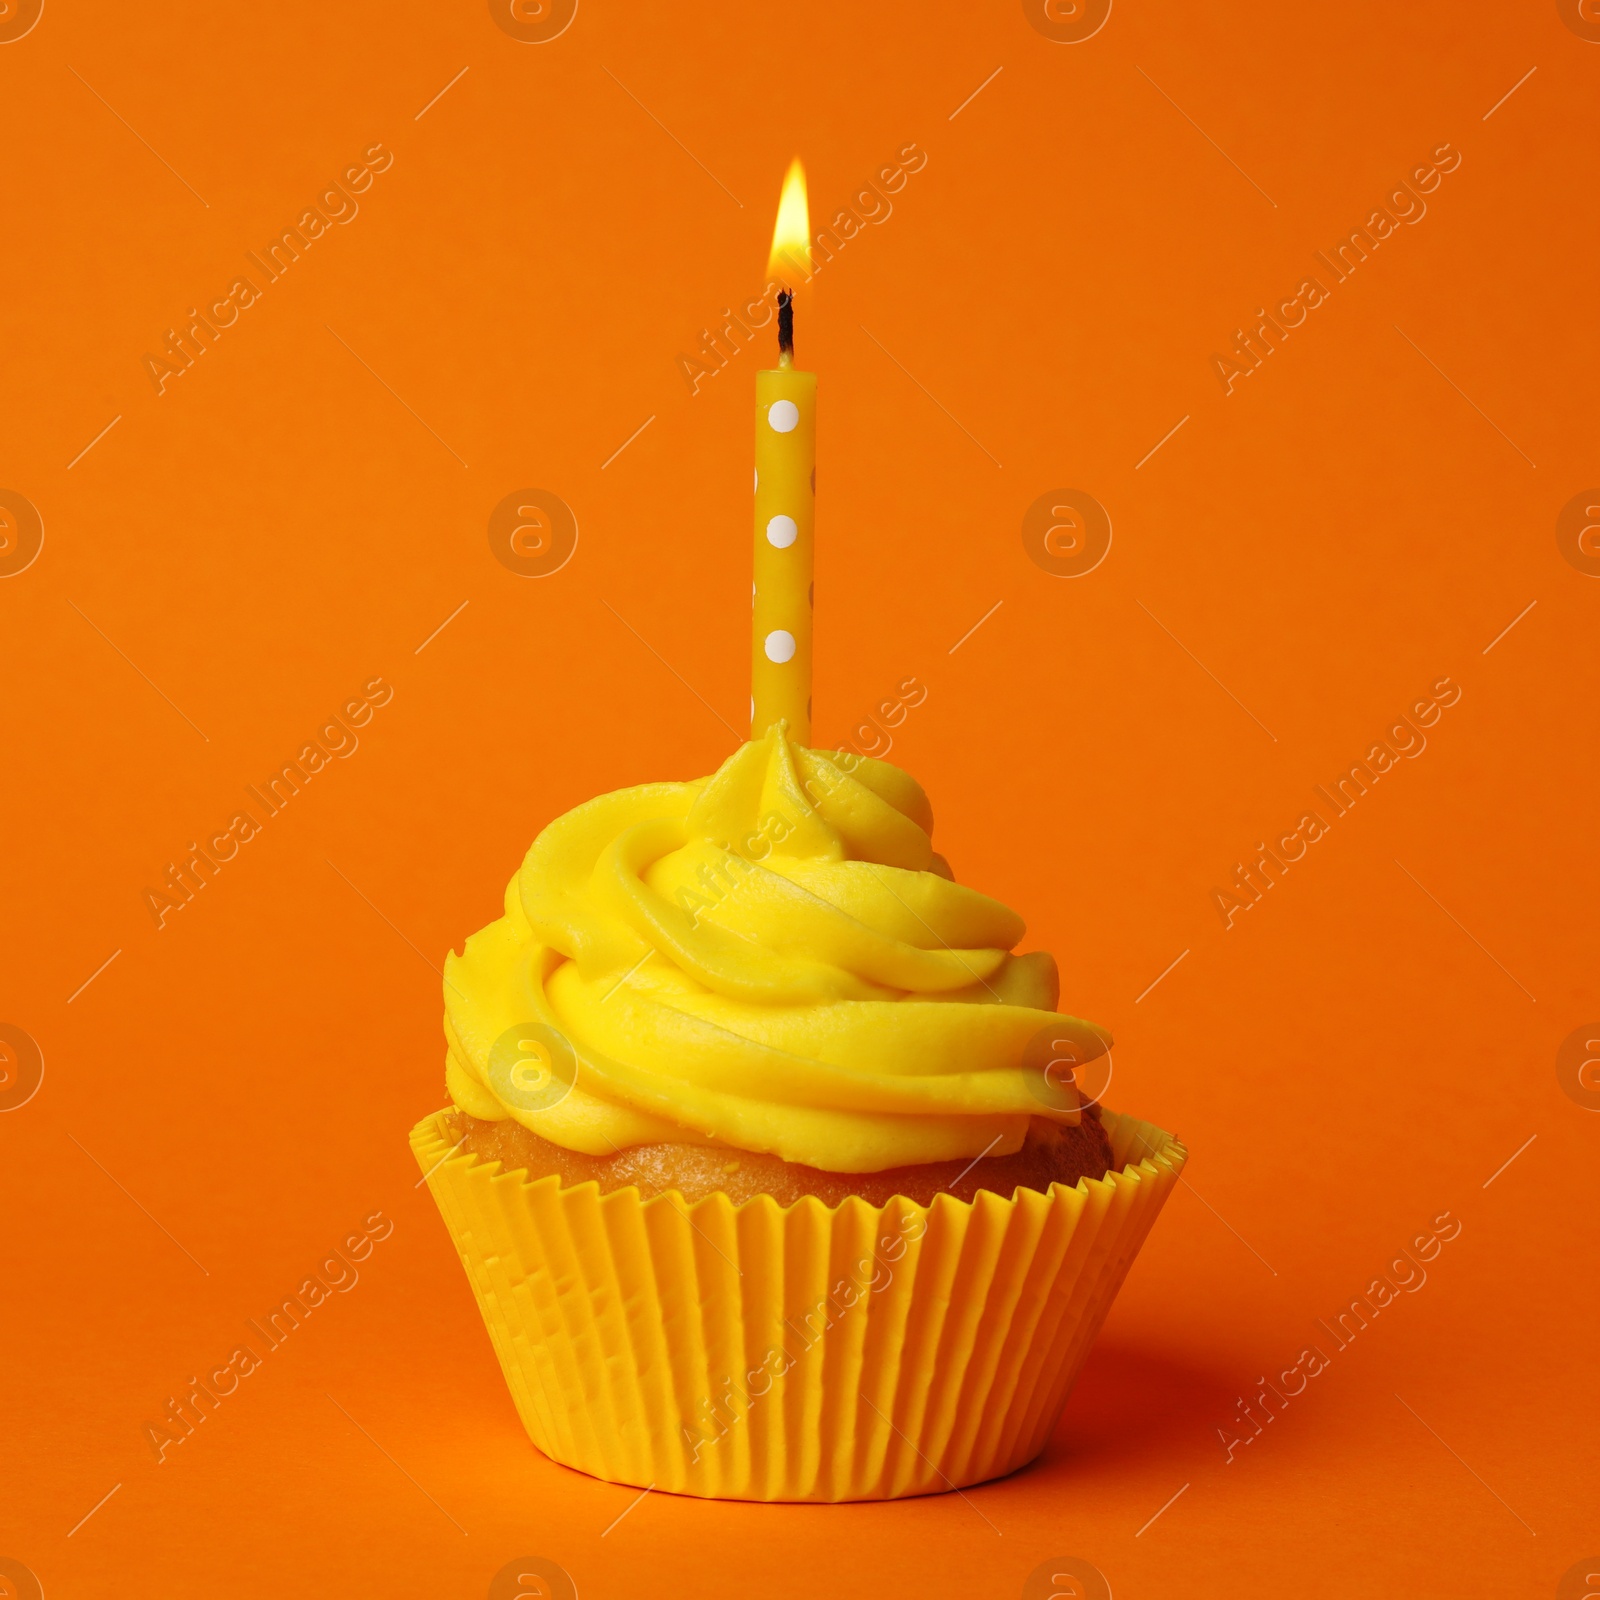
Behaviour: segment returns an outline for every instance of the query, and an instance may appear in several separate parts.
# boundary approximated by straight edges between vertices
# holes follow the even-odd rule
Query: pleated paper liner
[[[831,1211],[811,1197],[785,1208],[763,1195],[738,1206],[717,1194],[688,1206],[676,1192],[642,1201],[636,1188],[602,1195],[594,1182],[564,1188],[555,1175],[534,1181],[470,1154],[451,1156],[438,1112],[412,1130],[411,1143],[463,1262],[519,1413],[534,1444],[557,1461],[607,1481],[714,1498],[826,1502],[903,1497],[967,1486],[1014,1471],[1042,1450],[1108,1308],[1185,1162],[1186,1149],[1163,1130],[1123,1114],[1103,1113],[1117,1168],[1104,1179],[965,1202],[941,1194],[928,1208],[900,1199],[880,1208],[852,1198]]]

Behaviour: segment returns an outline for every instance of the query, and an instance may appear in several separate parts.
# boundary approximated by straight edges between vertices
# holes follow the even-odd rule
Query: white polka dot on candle
[[[777,432],[786,433],[793,430],[798,425],[799,415],[797,406],[792,401],[784,399],[773,403],[769,409],[768,418],[770,426]]]
[[[798,531],[795,519],[781,514],[769,519],[766,530],[767,541],[775,548],[786,549],[796,541]]]
[[[779,664],[785,664],[793,658],[796,648],[796,641],[794,635],[786,630],[780,630],[769,632],[764,642],[765,654],[770,661]]]

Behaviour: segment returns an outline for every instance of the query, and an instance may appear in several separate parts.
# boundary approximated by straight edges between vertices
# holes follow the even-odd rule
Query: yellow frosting
[[[1010,954],[1025,932],[1021,918],[997,901],[957,884],[931,843],[931,807],[913,779],[885,762],[795,746],[782,724],[740,749],[708,780],[644,785],[586,802],[540,834],[506,892],[505,914],[445,959],[447,1087],[456,1105],[477,1118],[513,1118],[556,1144],[595,1155],[659,1140],[718,1143],[844,1173],[1017,1150],[1033,1114],[1072,1124],[1079,1116],[1036,1092],[1022,1066],[1024,1049],[1045,1028],[1083,1040],[1089,1054],[1110,1041],[1092,1025],[1057,1015],[1058,971],[1048,953]],[[516,1043],[531,1030],[571,1056],[552,1093],[523,1095],[505,1069],[506,1043],[550,1063],[545,1045]]]

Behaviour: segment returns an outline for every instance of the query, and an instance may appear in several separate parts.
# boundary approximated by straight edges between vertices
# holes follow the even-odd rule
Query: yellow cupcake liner
[[[1016,1470],[1041,1452],[1115,1295],[1184,1164],[1186,1149],[1163,1130],[1123,1114],[1103,1113],[1117,1168],[1103,1179],[963,1202],[942,1194],[927,1208],[899,1198],[880,1208],[852,1198],[832,1210],[811,1197],[784,1208],[765,1195],[736,1206],[723,1194],[689,1205],[675,1192],[644,1200],[633,1187],[602,1195],[594,1181],[569,1187],[452,1150],[440,1111],[419,1122],[410,1140],[465,1268],[519,1413],[534,1444],[552,1459],[606,1481],[713,1498],[826,1502],[896,1498],[969,1486]]]

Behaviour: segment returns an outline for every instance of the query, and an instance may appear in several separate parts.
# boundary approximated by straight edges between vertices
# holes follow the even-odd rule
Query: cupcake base
[[[899,1196],[927,1206],[942,1193],[965,1202],[987,1189],[1008,1197],[1020,1186],[1046,1193],[1056,1181],[1071,1187],[1081,1177],[1102,1178],[1116,1163],[1096,1105],[1082,1107],[1077,1126],[1066,1126],[1034,1116],[1024,1143],[1014,1154],[942,1161],[865,1173],[836,1173],[792,1163],[774,1155],[742,1152],[724,1146],[669,1143],[631,1147],[603,1157],[571,1151],[543,1139],[513,1120],[483,1121],[462,1112],[444,1112],[440,1132],[450,1142],[507,1172],[524,1171],[531,1181],[554,1174],[568,1188],[593,1180],[602,1194],[635,1186],[644,1200],[675,1189],[689,1205],[721,1192],[737,1206],[760,1194],[768,1194],[782,1207],[811,1195],[832,1208],[853,1195],[879,1207]]]
[[[470,1280],[520,1416],[534,1444],[557,1461],[607,1481],[714,1498],[826,1502],[904,1497],[969,1486],[1017,1470],[1042,1450],[1107,1310],[1187,1157],[1183,1146],[1162,1130],[1119,1113],[1102,1114],[1117,1164],[1104,1178],[964,1202],[943,1194],[926,1207],[898,1197],[879,1207],[853,1197],[830,1209],[812,1197],[783,1208],[767,1195],[736,1205],[724,1194],[687,1204],[677,1192],[653,1196],[501,1171],[499,1163],[452,1151],[444,1111],[422,1119],[410,1139]]]

